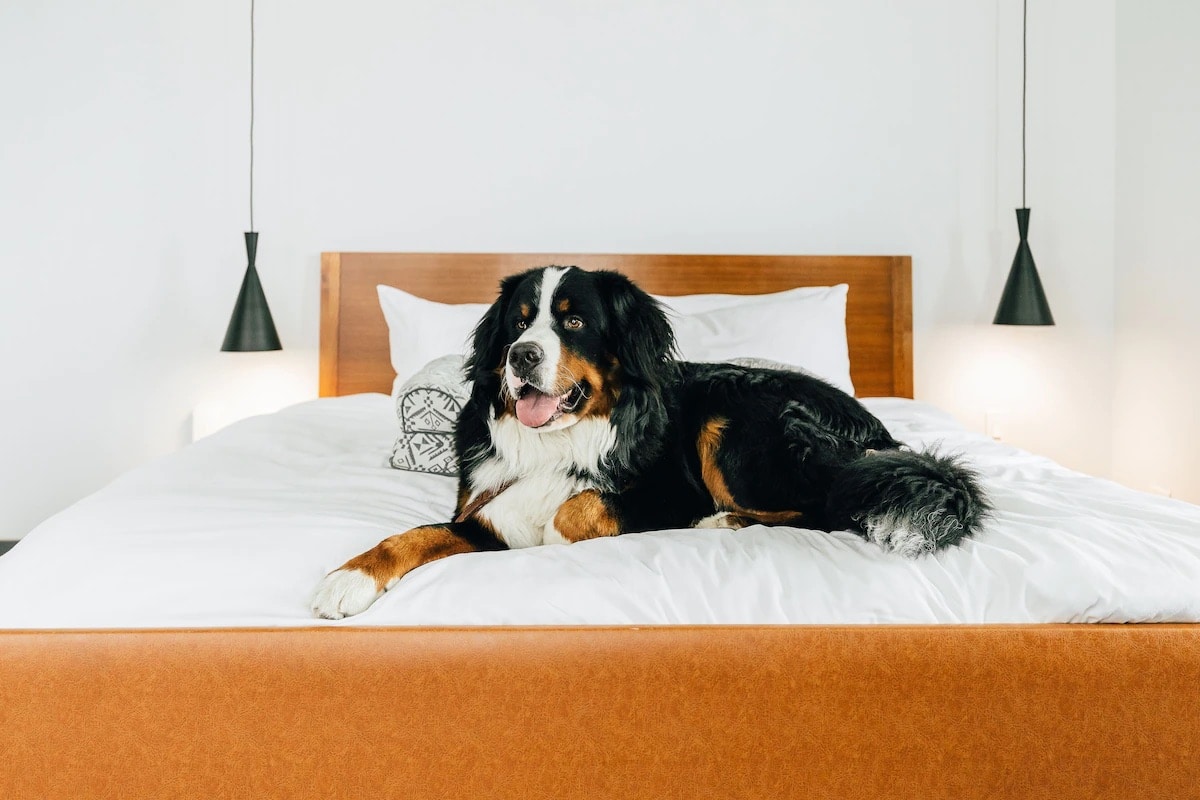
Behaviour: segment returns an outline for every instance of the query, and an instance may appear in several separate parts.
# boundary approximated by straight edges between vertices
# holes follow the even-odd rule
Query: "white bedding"
[[[134,471],[41,525],[0,560],[0,628],[182,627],[307,625],[1056,622],[1200,621],[1200,508],[1071,472],[1051,462],[965,431],[945,414],[925,404],[891,398],[866,401],[896,437],[916,447],[935,443],[967,453],[981,471],[998,510],[984,534],[960,547],[913,561],[886,554],[855,535],[757,526],[739,531],[681,530],[514,551],[457,556],[418,568],[360,616],[337,622],[313,620],[307,607],[319,577],[393,532],[450,518],[455,492],[454,479],[392,470],[386,464],[397,426],[391,400],[382,394],[313,401],[244,422]]]

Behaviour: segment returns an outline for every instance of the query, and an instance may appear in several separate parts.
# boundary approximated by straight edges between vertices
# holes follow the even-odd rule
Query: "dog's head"
[[[466,375],[475,382],[475,399],[486,407],[491,406],[496,418],[509,413],[528,428],[541,432],[563,430],[586,418],[604,416],[619,424],[622,418],[655,407],[662,413],[661,387],[673,368],[674,337],[669,323],[659,304],[622,274],[609,271],[587,271],[572,267],[543,267],[509,277],[502,282],[500,295],[475,329]]]

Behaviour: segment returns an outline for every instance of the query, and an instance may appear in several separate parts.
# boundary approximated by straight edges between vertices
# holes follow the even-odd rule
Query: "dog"
[[[734,529],[757,524],[854,531],[886,550],[913,557],[949,546],[979,531],[990,508],[976,473],[951,455],[911,452],[853,397],[804,372],[676,360],[673,330],[661,305],[621,273],[552,266],[534,269],[503,279],[498,297],[475,328],[464,375],[474,384],[458,421],[456,440],[461,474],[455,520],[394,535],[325,576],[313,596],[312,608],[319,617],[337,619],[362,612],[408,572],[431,561],[462,553],[574,542],[625,533],[689,527]]]

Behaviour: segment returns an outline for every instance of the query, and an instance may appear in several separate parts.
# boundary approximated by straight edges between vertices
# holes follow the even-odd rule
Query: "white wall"
[[[1136,487],[1169,493],[1200,504],[1200,348],[1200,114],[1200,5],[1188,0],[1145,0],[1118,4],[1116,50],[1118,114],[1116,118],[1116,296],[1117,300],[1116,415],[1113,476]]]
[[[989,323],[1017,241],[1012,209],[1019,205],[1019,1],[573,2],[530,0],[509,3],[259,0],[256,220],[261,273],[286,350],[270,363],[293,399],[315,394],[319,252],[338,249],[804,253],[909,253],[914,259],[917,394],[980,426],[984,410],[1002,402],[1009,439],[1086,470],[1108,472],[1111,422],[1114,0],[1032,3],[1030,37],[1030,180],[1032,243],[1059,327],[1035,332],[994,329]],[[244,265],[240,233],[246,228],[247,3],[63,2],[25,0],[0,7],[0,73],[0,108],[19,110],[0,125],[0,259],[9,280],[0,301],[0,333],[6,346],[0,421],[0,538],[15,535],[128,467],[186,442],[192,408],[221,402],[244,385],[245,357],[217,352]]]

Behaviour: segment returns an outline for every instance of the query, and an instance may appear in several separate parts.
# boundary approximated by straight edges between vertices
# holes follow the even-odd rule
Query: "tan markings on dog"
[[[559,365],[559,385],[565,387],[564,392],[572,386],[572,380],[581,384],[586,383],[589,388],[589,397],[577,413],[580,418],[593,417],[606,417],[611,414],[618,395],[617,382],[613,376],[615,366],[607,370],[568,350],[563,350]]]
[[[458,488],[457,501],[455,508],[455,518],[459,515],[470,499],[470,488],[463,481]]]
[[[559,312],[565,312],[569,311],[570,307],[570,300],[567,298],[562,298],[558,303],[556,307]]]
[[[565,540],[571,543],[587,539],[620,535],[621,529],[619,521],[595,490],[587,490],[571,497],[559,507],[554,519],[554,527]]]
[[[717,509],[726,511],[734,509],[735,505],[725,477],[717,462],[716,456],[727,424],[727,419],[713,417],[702,425],[697,440],[697,447],[701,465],[701,478],[713,499]]]
[[[800,522],[803,518],[802,512],[786,510],[782,511],[761,511],[741,508],[737,508],[734,514],[743,527],[756,523],[770,526],[781,525],[792,525]]]
[[[431,525],[413,529],[405,533],[389,537],[370,550],[346,562],[340,569],[357,569],[374,579],[379,590],[384,591],[392,581],[398,579],[419,566],[448,556],[475,551],[473,546],[444,526]]]
[[[713,500],[717,510],[732,512],[736,515],[736,522],[741,526],[753,524],[786,525],[798,523],[803,517],[801,512],[791,510],[765,511],[747,508],[738,503],[733,497],[724,474],[717,462],[717,455],[728,420],[715,417],[702,424],[697,440],[697,447],[701,465],[701,477]]]
[[[523,318],[527,319],[532,312],[532,307],[527,303],[521,303],[519,307],[520,313]]]

